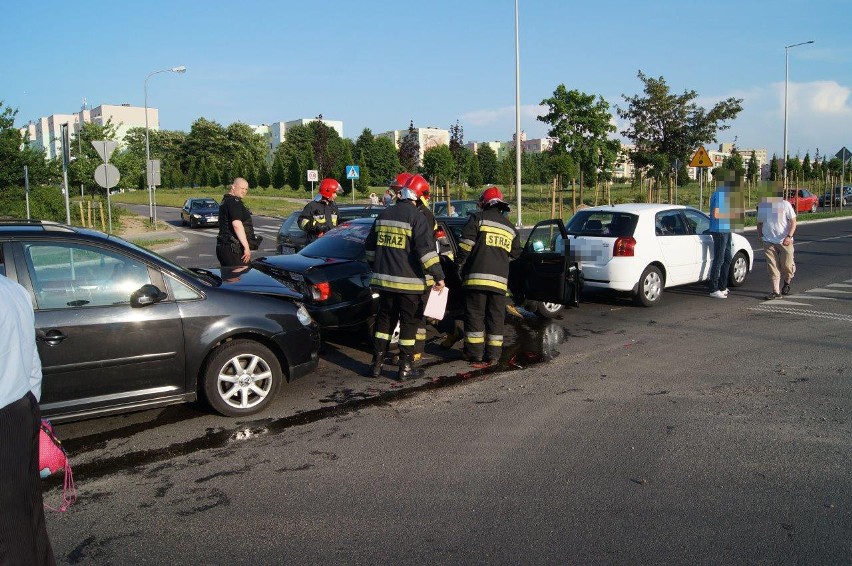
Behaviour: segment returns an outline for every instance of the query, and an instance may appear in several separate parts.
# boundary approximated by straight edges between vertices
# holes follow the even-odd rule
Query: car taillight
[[[446,235],[443,229],[439,228],[435,233],[435,238],[438,239],[444,238],[447,236]]]
[[[310,285],[311,293],[313,300],[318,301],[322,301],[327,300],[330,296],[330,284],[327,282],[323,282],[321,283],[317,283]]]
[[[620,237],[615,240],[613,251],[613,257],[633,257],[636,241],[633,237]]]

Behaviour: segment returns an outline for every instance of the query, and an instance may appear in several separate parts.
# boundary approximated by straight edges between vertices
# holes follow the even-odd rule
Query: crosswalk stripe
[[[749,310],[753,310],[763,312],[774,312],[784,314],[790,314],[813,318],[818,318],[852,322],[852,315],[847,315],[836,313],[829,313],[799,309],[771,306],[758,306],[756,307],[749,307]]]
[[[815,289],[810,289],[804,292],[809,293],[827,293],[848,294],[852,294],[852,291],[845,291],[837,289],[819,288]]]

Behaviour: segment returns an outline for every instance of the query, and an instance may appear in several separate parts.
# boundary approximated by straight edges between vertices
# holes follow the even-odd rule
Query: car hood
[[[304,299],[303,294],[287,286],[281,282],[261,271],[249,267],[242,270],[238,268],[230,268],[210,269],[208,270],[222,278],[221,288],[237,291],[269,295],[277,295],[299,301]]]

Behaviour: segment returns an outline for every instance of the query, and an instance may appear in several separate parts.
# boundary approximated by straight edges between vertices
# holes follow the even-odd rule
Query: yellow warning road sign
[[[696,151],[689,164],[690,167],[711,167],[712,163],[710,158],[706,150],[703,146],[700,146],[698,150]]]

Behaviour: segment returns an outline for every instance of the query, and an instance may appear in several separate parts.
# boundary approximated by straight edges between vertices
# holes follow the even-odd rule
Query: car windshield
[[[206,210],[213,209],[217,209],[219,205],[214,201],[201,201],[193,203],[192,208]]]
[[[451,201],[452,211],[448,213],[447,201],[436,201],[434,205],[434,216],[451,216],[465,218],[470,214],[472,214],[478,211],[477,201],[473,200],[466,200],[462,201]]]
[[[300,255],[317,258],[333,258],[353,260],[363,259],[364,255],[364,243],[372,227],[372,223],[366,222],[358,223],[345,223],[330,231],[310,244],[300,251]]]
[[[568,234],[578,236],[620,237],[632,236],[638,220],[638,216],[628,213],[606,210],[580,210],[572,217],[566,227]]]

